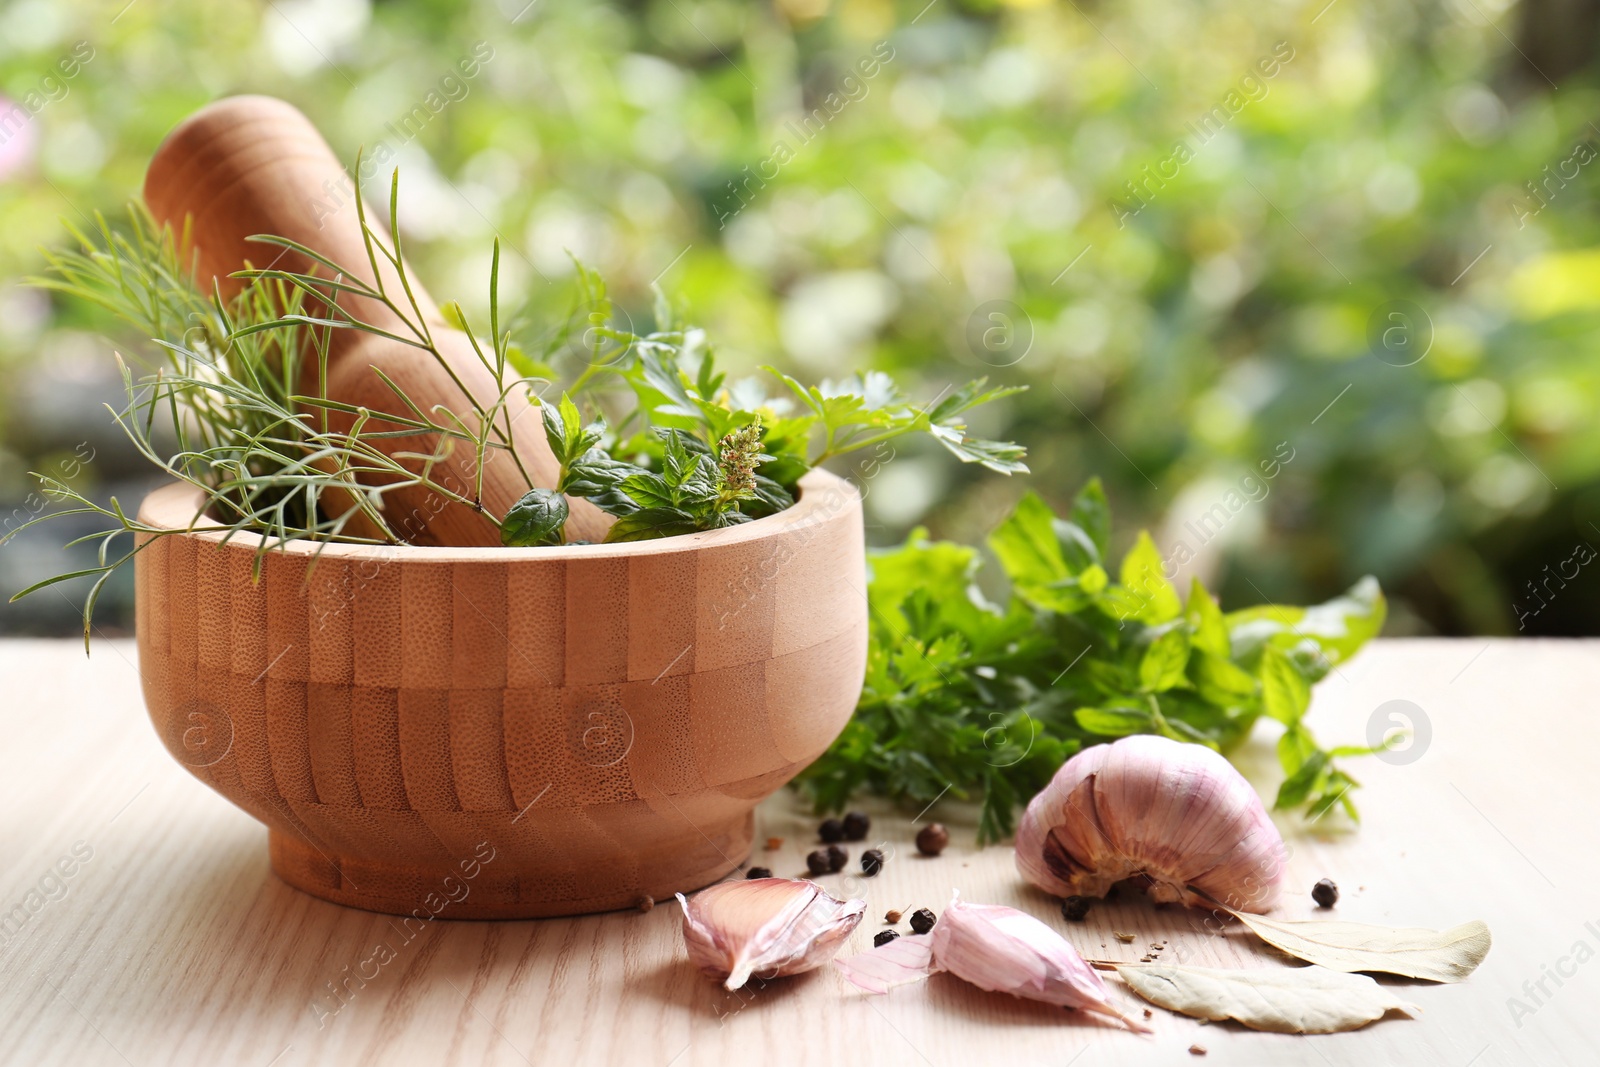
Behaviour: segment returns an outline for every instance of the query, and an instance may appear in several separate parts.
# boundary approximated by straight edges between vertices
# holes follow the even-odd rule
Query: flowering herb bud
[[[850,854],[838,845],[829,845],[826,850],[829,863],[828,869],[830,873],[842,871],[847,863]]]
[[[761,457],[762,426],[759,414],[753,421],[740,429],[724,436],[719,442],[717,464],[721,480],[720,495],[729,501],[745,500],[754,496],[756,487],[755,468]]]
[[[830,818],[825,820],[820,824],[818,834],[820,839],[825,843],[835,843],[844,840],[844,828],[840,820],[836,818]]]
[[[754,866],[748,869],[746,879],[769,878],[773,877],[772,871],[768,868],[761,866]]]
[[[1312,891],[1312,895],[1315,902],[1320,908],[1331,908],[1338,902],[1339,892],[1337,885],[1331,879],[1323,878],[1316,883]]]
[[[892,941],[900,936],[896,931],[890,929],[880,931],[875,935],[873,943],[875,947],[879,947]]]
[[[864,874],[869,877],[875,877],[880,871],[884,862],[883,853],[877,849],[868,849],[862,853],[860,862]]]
[[[918,934],[926,934],[933,928],[937,921],[937,916],[931,909],[923,908],[913,913],[910,919],[910,925],[913,931]]]
[[[809,853],[806,858],[807,867],[809,872],[814,875],[819,875],[829,873],[831,869],[831,860],[826,850],[818,849]]]

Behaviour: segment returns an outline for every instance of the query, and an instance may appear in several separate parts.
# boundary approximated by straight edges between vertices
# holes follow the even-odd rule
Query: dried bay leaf
[[[1143,998],[1159,1006],[1188,1016],[1215,1021],[1232,1018],[1252,1029],[1291,1034],[1341,1032],[1356,1029],[1378,1019],[1392,1009],[1414,1014],[1420,1009],[1400,999],[1368,976],[1310,967],[1227,970],[1159,964],[1127,964],[1115,968],[1124,981]]]
[[[1279,921],[1236,911],[1231,913],[1265,941],[1294,956],[1332,970],[1344,972],[1380,972],[1444,983],[1460,982],[1472,973],[1485,958],[1491,946],[1491,934],[1483,921],[1471,921],[1441,932],[1424,928],[1398,928],[1339,921]]]

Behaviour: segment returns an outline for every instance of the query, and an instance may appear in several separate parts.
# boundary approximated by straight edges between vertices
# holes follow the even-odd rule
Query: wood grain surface
[[[145,700],[158,735],[185,768],[271,827],[272,866],[290,884],[334,901],[428,920],[444,900],[459,918],[522,918],[609,910],[714,883],[750,853],[754,807],[822,753],[847,723],[860,691],[868,649],[861,497],[851,484],[822,470],[803,477],[797,504],[779,514],[715,531],[627,544],[514,549],[291,544],[257,559],[260,538],[189,532],[151,538],[136,559],[136,618]],[[184,531],[200,501],[199,490],[178,482],[149,495],[139,515],[148,526]]]
[[[1397,709],[1428,728],[1429,741],[1411,763],[1360,762],[1362,829],[1287,829],[1293,853],[1281,917],[1310,917],[1312,882],[1329,875],[1344,891],[1335,914],[1347,920],[1442,926],[1477,917],[1490,923],[1495,944],[1485,964],[1461,986],[1396,983],[1425,1012],[1416,1021],[1392,1016],[1355,1033],[1308,1038],[1266,1034],[1154,1012],[1147,1038],[1042,1006],[975,991],[946,975],[875,998],[850,990],[831,968],[733,995],[701,976],[685,962],[677,905],[577,918],[506,922],[402,921],[327,903],[290,888],[269,871],[265,829],[175,766],[145,718],[133,645],[98,639],[87,663],[77,642],[0,642],[5,746],[0,746],[1,907],[11,914],[0,938],[0,1063],[38,1065],[626,1064],[630,1067],[786,1064],[958,1067],[995,1062],[1083,1067],[1186,1063],[1456,1067],[1600,1063],[1594,1006],[1600,999],[1600,864],[1595,847],[1595,679],[1600,673],[1600,642],[1381,641],[1319,685],[1310,721],[1328,742],[1354,742]],[[866,898],[870,911],[846,951],[867,948],[885,910],[944,905],[954,887],[968,900],[1014,904],[1046,920],[1090,956],[1134,960],[1164,939],[1164,958],[1220,966],[1275,962],[1239,931],[1209,932],[1195,913],[1131,900],[1095,909],[1083,925],[1064,923],[1051,900],[1020,883],[1008,848],[973,849],[969,811],[946,800],[928,814],[952,826],[953,844],[939,860],[911,857],[916,814],[874,806],[873,839],[895,850],[878,879],[824,877],[825,885]],[[783,837],[782,847],[756,856],[782,874],[799,874],[815,826],[782,792],[758,809],[756,838]],[[1246,751],[1247,772],[1263,790],[1275,787],[1268,736]],[[1110,978],[1114,999],[1138,1011],[1142,1004]]]

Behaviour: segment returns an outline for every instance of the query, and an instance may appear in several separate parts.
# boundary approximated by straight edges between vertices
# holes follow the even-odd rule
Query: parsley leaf
[[[1153,733],[1230,752],[1264,715],[1285,724],[1277,751],[1286,777],[1274,804],[1316,817],[1338,806],[1356,817],[1349,793],[1358,784],[1334,761],[1372,751],[1359,745],[1323,750],[1304,724],[1312,685],[1378,633],[1386,606],[1375,580],[1365,577],[1343,596],[1313,608],[1267,605],[1225,614],[1197,581],[1181,601],[1152,539],[1142,532],[1110,578],[1111,513],[1098,481],[1088,483],[1062,518],[1035,494],[1027,493],[989,538],[989,547],[1010,581],[1006,603],[989,603],[974,584],[980,556],[974,547],[930,540],[918,529],[902,547],[871,554],[870,641],[864,690],[853,719],[838,740],[795,783],[821,811],[841,809],[855,792],[868,791],[923,805],[946,793],[980,802],[980,838],[992,841],[1013,832],[1016,808],[1043,787],[1062,763],[1081,748],[1137,733]]]

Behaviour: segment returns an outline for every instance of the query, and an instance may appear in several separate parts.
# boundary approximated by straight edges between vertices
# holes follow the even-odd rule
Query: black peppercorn
[[[936,914],[931,909],[923,908],[914,912],[910,918],[909,922],[913,931],[918,934],[926,934],[932,929],[937,920]]]
[[[838,818],[830,818],[823,821],[819,827],[819,838],[825,843],[833,843],[843,840],[845,835],[844,825]]]
[[[829,863],[829,872],[838,872],[843,870],[849,858],[849,853],[838,845],[829,845],[826,850]]]
[[[769,878],[773,877],[772,871],[768,868],[760,866],[754,866],[748,869],[746,876],[747,879]]]
[[[873,943],[875,947],[880,947],[898,938],[899,934],[893,930],[882,930],[875,935]]]
[[[883,853],[877,849],[868,849],[862,853],[860,863],[864,874],[869,877],[876,876],[880,871],[884,862]]]
[[[1080,922],[1084,920],[1092,904],[1091,898],[1083,896],[1071,896],[1062,901],[1061,909],[1063,917],[1069,921]]]
[[[949,843],[949,835],[947,830],[941,823],[932,823],[922,829],[917,835],[915,840],[916,846],[922,854],[930,856],[938,856]]]
[[[828,874],[832,866],[828,852],[820,848],[809,853],[806,858],[807,867],[809,872],[814,875]]]
[[[842,823],[843,832],[845,840],[858,841],[864,839],[869,831],[870,827],[870,818],[865,812],[853,811],[846,814]]]
[[[1338,887],[1331,879],[1323,878],[1316,883],[1312,891],[1313,899],[1320,908],[1332,908],[1337,902],[1339,895]]]

